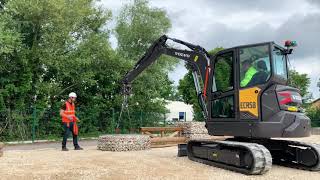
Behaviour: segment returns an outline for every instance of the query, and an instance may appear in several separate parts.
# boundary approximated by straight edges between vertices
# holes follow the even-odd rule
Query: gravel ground
[[[116,152],[100,151],[96,149],[96,145],[93,140],[91,143],[81,143],[85,149],[84,151],[77,151],[71,150],[67,152],[60,151],[60,143],[52,144],[52,143],[47,146],[42,145],[41,148],[31,148],[25,145],[24,148],[17,146],[10,146],[6,148],[4,156],[0,158],[0,179],[17,179],[21,180],[26,179],[106,179],[183,179],[235,179],[239,180],[246,179],[298,179],[306,179],[310,180],[315,179],[320,180],[320,172],[312,172],[288,168],[274,165],[267,174],[258,176],[249,176],[238,173],[193,162],[186,157],[179,158],[176,156],[178,147],[158,148],[144,151]],[[298,139],[298,140],[310,142],[320,143],[320,136],[311,136],[313,137]]]

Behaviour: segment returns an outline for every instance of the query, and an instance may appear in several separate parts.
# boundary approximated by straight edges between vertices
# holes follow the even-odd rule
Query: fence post
[[[115,118],[115,110],[116,109],[112,108],[112,124],[111,122],[112,128],[112,133],[115,133],[116,124],[115,121],[116,123]]]
[[[143,127],[143,123],[142,114],[142,110],[140,108],[140,127]]]
[[[128,131],[129,129],[129,135],[130,133],[130,129],[132,126],[131,118],[129,112],[128,112],[129,126]]]
[[[34,105],[33,109],[33,113],[32,117],[33,115],[32,129],[32,143],[34,143],[35,137],[35,130],[36,116],[36,105]]]

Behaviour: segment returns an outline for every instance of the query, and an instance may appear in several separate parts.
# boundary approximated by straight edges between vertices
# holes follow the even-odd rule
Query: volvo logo
[[[293,100],[302,101],[302,100],[301,96],[297,95],[293,95],[291,96]]]
[[[177,56],[190,58],[189,57],[191,56],[188,54],[177,52],[175,52],[176,57]]]

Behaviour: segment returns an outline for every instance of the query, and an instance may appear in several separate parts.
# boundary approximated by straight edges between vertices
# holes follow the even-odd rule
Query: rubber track
[[[274,139],[270,140],[273,141],[277,143],[281,143],[281,142],[285,143],[289,143],[291,145],[299,146],[308,147],[312,149],[316,152],[318,157],[318,160],[317,164],[311,167],[302,166],[297,164],[290,163],[286,163],[284,162],[279,164],[279,165],[288,167],[300,169],[314,171],[320,171],[320,144],[307,143],[296,141],[278,140],[272,140]]]
[[[250,175],[258,175],[263,174],[267,172],[271,169],[272,165],[272,158],[270,152],[264,146],[254,143],[249,143],[230,141],[222,141],[202,140],[193,140],[188,142],[188,158],[193,161],[205,164],[222,168]],[[251,167],[251,169],[247,169],[233,166],[217,162],[199,158],[193,156],[193,155],[190,150],[191,146],[195,143],[195,144],[199,143],[214,144],[220,144],[225,146],[243,148],[247,149],[252,154],[253,158],[253,164]]]

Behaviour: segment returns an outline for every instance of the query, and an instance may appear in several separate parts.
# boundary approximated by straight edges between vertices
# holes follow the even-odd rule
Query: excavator
[[[303,112],[301,107],[302,99],[298,89],[288,86],[288,66],[289,56],[296,45],[296,41],[285,41],[285,48],[273,42],[267,42],[238,46],[222,50],[211,56],[203,47],[163,35],[152,44],[147,51],[131,70],[127,72],[122,81],[124,98],[123,106],[128,103],[128,97],[131,93],[132,83],[136,77],[152,64],[163,54],[183,60],[192,72],[195,87],[198,99],[209,135],[233,137],[222,140],[190,140],[183,148],[179,149],[181,155],[186,154],[190,160],[205,164],[230,170],[249,175],[259,175],[268,172],[274,164],[295,168],[313,171],[320,171],[320,145],[316,144],[288,140],[283,138],[307,137],[311,135],[311,125],[310,120]]]

